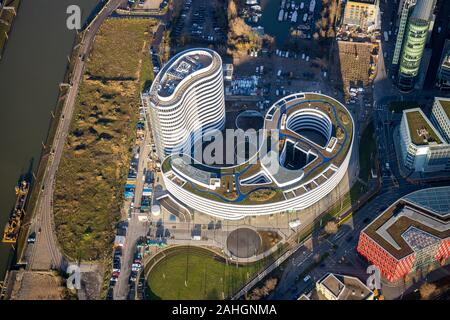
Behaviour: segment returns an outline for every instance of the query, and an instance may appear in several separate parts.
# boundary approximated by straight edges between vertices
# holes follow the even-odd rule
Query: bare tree
[[[317,21],[316,26],[319,31],[320,38],[331,38],[335,37],[336,33],[335,27],[336,21],[340,19],[341,3],[339,0],[322,0],[322,6],[321,19]]]
[[[250,296],[250,300],[259,300],[267,296],[275,289],[278,282],[278,278],[271,278],[267,280],[266,280],[263,286],[259,288],[255,288],[252,292]]]
[[[228,13],[227,11],[228,16],[228,20],[230,21],[234,19],[238,16],[236,2],[235,4],[234,0],[229,0],[228,7]]]
[[[262,44],[262,39],[257,33],[253,31],[251,27],[245,23],[245,21],[241,18],[237,17],[229,21],[229,25],[228,42],[229,46],[238,51],[244,51],[248,50],[252,48],[260,48]]]
[[[334,221],[329,221],[325,226],[325,232],[328,234],[336,234],[338,230],[338,224]]]
[[[437,287],[435,284],[431,283],[424,283],[420,288],[419,290],[420,294],[422,300],[428,300],[430,299],[437,294]]]

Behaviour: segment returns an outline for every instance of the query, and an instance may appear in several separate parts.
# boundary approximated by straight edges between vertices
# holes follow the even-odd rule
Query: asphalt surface
[[[122,249],[122,256],[121,271],[116,284],[114,288],[114,292],[113,296],[114,300],[123,300],[127,299],[130,287],[129,283],[129,279],[134,256],[136,243],[139,237],[146,235],[149,227],[147,222],[140,221],[138,217],[139,210],[143,189],[143,171],[148,157],[147,157],[149,150],[149,134],[147,133],[144,140],[140,143],[140,152],[136,186],[134,202],[136,207],[134,209],[130,209],[130,217],[128,220],[128,226],[125,245]]]
[[[290,257],[289,262],[283,271],[283,275],[277,288],[270,298],[275,300],[284,299],[296,299],[303,293],[308,292],[312,285],[324,275],[329,272],[344,273],[363,276],[367,264],[357,256],[356,248],[361,230],[381,212],[386,206],[386,204],[392,203],[400,197],[418,189],[418,186],[407,185],[397,188],[390,186],[361,209],[353,215],[351,219],[341,226],[337,234],[327,239],[313,238],[306,243]],[[308,273],[312,279],[306,282],[300,277],[315,261],[317,257],[326,253],[330,254],[319,266]],[[343,256],[346,263],[341,263]],[[333,245],[337,245],[337,249],[333,249]]]
[[[146,234],[148,230],[148,222],[140,222],[137,215],[132,215],[130,219],[127,232],[125,245],[122,250],[122,259],[121,272],[119,276],[118,280],[114,288],[113,300],[126,300],[130,289],[129,279],[131,271],[131,265],[133,262],[134,255],[136,248],[136,243],[138,238]]]

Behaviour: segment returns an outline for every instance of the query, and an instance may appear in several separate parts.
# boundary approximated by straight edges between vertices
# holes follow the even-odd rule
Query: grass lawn
[[[130,160],[130,150],[135,140],[135,128],[139,114],[140,98],[139,94],[144,83],[151,80],[152,74],[148,73],[151,69],[148,49],[151,39],[151,29],[156,25],[153,19],[110,19],[103,24],[96,39],[93,51],[87,62],[87,72],[80,86],[69,133],[56,178],[54,198],[54,218],[56,231],[59,242],[65,254],[73,259],[96,260],[109,256],[114,235],[114,227],[120,216],[120,208],[122,204],[122,194]]]
[[[245,266],[227,265],[222,258],[205,249],[194,247],[169,249],[167,256],[153,268],[147,279],[150,290],[150,298],[168,300],[175,299],[198,300],[227,298],[238,290],[262,267],[262,263],[256,263]]]

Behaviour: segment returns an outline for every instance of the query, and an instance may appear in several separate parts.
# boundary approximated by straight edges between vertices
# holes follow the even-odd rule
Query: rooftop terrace
[[[366,234],[397,259],[401,259],[420,249],[433,244],[442,239],[450,237],[450,207],[446,200],[450,198],[450,187],[423,189],[408,195],[400,199],[390,207],[375,220],[363,230]],[[447,204],[442,207],[435,201],[438,197],[442,197]]]
[[[198,51],[194,51],[190,54],[183,55],[171,63],[169,63],[167,67],[162,70],[162,76],[160,80],[158,90],[158,94],[162,97],[167,97],[171,95],[175,90],[180,82],[197,71],[208,67],[212,62],[213,58],[208,52],[204,51],[200,51],[196,50]]]
[[[232,167],[210,167],[205,165],[195,164],[196,169],[190,169],[191,164],[177,162],[173,162],[174,157],[167,157],[162,164],[162,173],[168,173],[174,168],[192,180],[182,186],[184,188],[203,196],[217,200],[236,202],[246,202],[261,188],[261,184],[243,184],[242,181],[248,181],[266,175],[264,187],[267,193],[263,196],[258,196],[258,201],[267,202],[270,197],[270,202],[283,200],[294,192],[299,195],[317,187],[333,176],[348,154],[353,138],[353,123],[350,114],[340,103],[333,99],[322,95],[309,93],[292,95],[278,101],[266,115],[264,135],[261,141],[269,141],[275,138],[278,143],[274,143],[270,149],[263,148],[258,151],[258,157],[255,161],[243,163]],[[283,114],[285,119],[303,109],[321,111],[323,115],[329,118],[332,126],[331,136],[337,141],[332,150],[318,145],[288,128],[279,129],[283,120]],[[280,154],[287,151],[283,147],[288,142],[303,152],[296,154],[297,159],[302,154],[306,159],[303,165],[293,168],[284,167],[284,163],[279,160]],[[201,186],[201,184],[208,184],[207,180],[212,178],[220,179],[220,187],[213,190]],[[289,191],[289,195],[283,193]]]
[[[439,144],[443,143],[442,142],[434,128],[430,124],[427,120],[423,113],[418,109],[412,109],[410,110],[405,110],[407,120],[411,139],[415,145],[428,145],[433,142]]]
[[[358,278],[349,276],[329,273],[322,278],[319,282],[321,284],[331,292],[337,300],[364,300],[372,295],[372,291],[361,281]]]

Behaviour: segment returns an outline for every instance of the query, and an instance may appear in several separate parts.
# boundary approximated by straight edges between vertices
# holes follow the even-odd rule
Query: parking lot
[[[226,15],[225,10],[222,6],[221,1],[217,0],[208,1],[206,0],[185,0],[175,4],[181,7],[174,9],[175,21],[171,35],[173,39],[178,39],[178,41],[181,46],[189,44],[193,42],[207,44],[214,44],[222,41],[226,41],[226,32],[225,28],[226,24]]]

